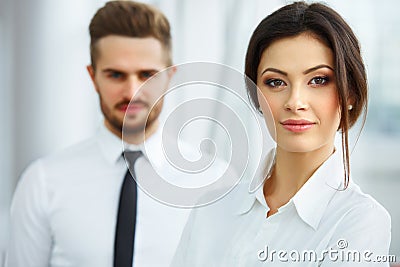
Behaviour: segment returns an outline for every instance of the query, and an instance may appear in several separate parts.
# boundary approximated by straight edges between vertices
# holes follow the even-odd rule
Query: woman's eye
[[[329,79],[328,77],[314,77],[314,78],[310,80],[309,84],[314,85],[323,85],[327,83],[328,83]]]
[[[268,79],[265,83],[266,85],[271,87],[278,88],[285,86],[286,86],[286,83],[283,81],[279,79]]]

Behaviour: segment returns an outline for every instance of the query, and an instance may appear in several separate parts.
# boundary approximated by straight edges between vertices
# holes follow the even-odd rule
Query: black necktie
[[[135,176],[134,165],[137,159],[142,155],[141,151],[125,151],[124,153],[130,167],[127,171],[121,188],[118,212],[117,219],[115,239],[114,250],[114,267],[132,267],[135,235],[136,216],[137,204],[137,185],[135,179],[131,176]],[[132,170],[132,175],[131,174],[130,170]]]

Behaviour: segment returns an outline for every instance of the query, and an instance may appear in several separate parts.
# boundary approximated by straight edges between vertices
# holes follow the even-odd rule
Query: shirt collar
[[[137,151],[139,150],[142,151],[143,155],[147,160],[151,160],[152,165],[157,165],[161,160],[161,152],[163,148],[162,143],[162,127],[158,127],[154,133],[150,136],[142,143],[137,145],[133,144],[129,144],[125,142],[123,142],[124,150]]]
[[[114,164],[118,161],[117,160],[121,157],[124,147],[122,140],[111,132],[111,131],[107,129],[103,122],[99,128],[98,133],[97,140],[101,149],[101,151],[103,155],[109,163]]]
[[[152,153],[151,156],[156,156],[160,153],[156,153],[161,150],[155,148],[160,148],[162,143],[161,135],[162,131],[158,128],[155,133],[148,138],[145,142],[138,145],[125,143],[125,142],[114,134],[102,123],[99,128],[98,132],[98,136],[97,140],[101,149],[102,153],[108,162],[115,164],[121,156],[124,150],[137,151],[142,151],[144,156],[149,159],[149,153]],[[155,161],[157,162],[157,158]]]
[[[335,151],[315,172],[288,203],[292,202],[295,205],[297,212],[302,220],[316,230],[329,202],[337,191],[338,193],[343,185],[343,164],[340,151]],[[275,149],[272,149],[265,158],[264,163],[258,170],[255,176],[249,185],[247,194],[239,209],[239,214],[245,214],[251,209],[257,200],[261,205],[266,206],[266,204],[263,192],[263,185],[266,177],[268,179],[275,163]]]

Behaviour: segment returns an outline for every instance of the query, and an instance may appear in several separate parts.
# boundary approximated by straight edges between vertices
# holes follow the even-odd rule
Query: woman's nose
[[[306,98],[306,92],[301,86],[297,85],[296,86],[292,86],[292,88],[290,88],[289,93],[287,100],[284,105],[284,108],[288,111],[297,112],[295,111],[307,110],[309,106],[308,105]]]

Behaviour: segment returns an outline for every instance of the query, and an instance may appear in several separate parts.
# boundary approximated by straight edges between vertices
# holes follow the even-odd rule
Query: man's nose
[[[139,94],[140,88],[143,82],[135,76],[132,76],[127,79],[127,83],[124,91],[126,95],[125,96],[131,99],[132,98],[138,94]]]

